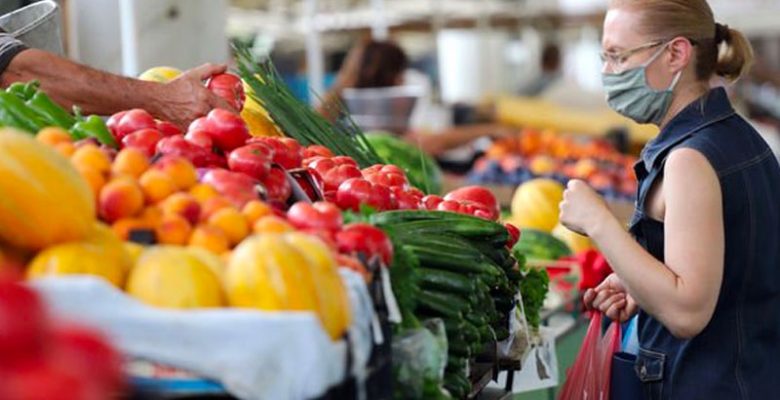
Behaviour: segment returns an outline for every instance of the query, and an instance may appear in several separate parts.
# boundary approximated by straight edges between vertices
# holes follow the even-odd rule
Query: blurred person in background
[[[385,88],[407,84],[420,86],[429,91],[429,84],[421,82],[420,74],[407,69],[409,62],[406,54],[395,42],[387,41],[362,40],[351,49],[340,69],[333,87],[324,97],[318,110],[331,121],[337,119],[344,90],[348,88]],[[450,127],[436,132],[426,133],[410,131],[401,133],[406,140],[419,146],[423,151],[434,156],[439,155],[449,150],[466,145],[477,139],[485,137],[499,138],[514,133],[514,130],[492,123],[484,123]],[[423,95],[423,99],[431,96]],[[417,107],[421,107],[418,101]]]
[[[526,96],[537,96],[544,92],[549,87],[562,77],[562,68],[561,52],[559,46],[554,43],[547,43],[543,48],[540,60],[540,64],[541,72],[538,78],[536,79],[520,91],[520,94]]]

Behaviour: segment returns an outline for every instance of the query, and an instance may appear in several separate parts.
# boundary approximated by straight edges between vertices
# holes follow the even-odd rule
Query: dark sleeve
[[[9,34],[4,33],[0,33],[0,76],[4,72],[14,57],[27,48],[22,42],[17,40]]]

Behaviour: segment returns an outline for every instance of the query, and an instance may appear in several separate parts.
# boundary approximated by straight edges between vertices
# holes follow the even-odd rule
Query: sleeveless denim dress
[[[644,215],[646,198],[654,182],[662,175],[666,158],[672,149],[691,148],[703,154],[717,173],[722,191],[725,238],[725,259],[723,280],[714,313],[710,322],[698,336],[688,340],[675,338],[655,317],[640,310],[638,318],[638,335],[640,348],[634,369],[642,384],[646,399],[710,400],[715,399],[744,400],[780,399],[780,166],[767,145],[755,130],[732,109],[724,89],[714,89],[676,116],[653,141],[646,146],[635,168],[639,182],[636,209],[630,227],[631,232],[642,246],[658,260],[664,261],[664,224]]]

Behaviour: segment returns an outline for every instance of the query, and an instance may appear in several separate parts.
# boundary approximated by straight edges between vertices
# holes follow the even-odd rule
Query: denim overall
[[[756,131],[733,110],[723,89],[714,89],[676,116],[644,150],[641,159],[635,167],[639,183],[636,210],[630,226],[631,232],[642,246],[658,260],[664,261],[664,224],[644,215],[647,195],[657,178],[662,175],[666,158],[672,149],[691,148],[703,154],[717,173],[722,191],[725,238],[725,259],[723,280],[715,310],[710,322],[698,336],[688,340],[677,339],[654,317],[640,310],[639,314],[638,333],[640,348],[634,369],[642,384],[646,399],[709,400],[713,399],[746,400],[780,399],[780,167],[766,144]]]

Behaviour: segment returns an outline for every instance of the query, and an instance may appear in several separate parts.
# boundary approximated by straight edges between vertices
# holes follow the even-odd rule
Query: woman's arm
[[[232,109],[228,103],[205,88],[201,81],[214,74],[224,72],[227,67],[208,64],[188,71],[169,83],[164,84],[128,78],[93,69],[47,52],[35,49],[28,49],[15,56],[0,77],[0,86],[5,87],[16,81],[27,81],[35,79],[41,82],[41,88],[57,102],[67,108],[77,104],[87,114],[109,115],[119,111],[135,108],[144,108],[156,117],[170,121],[184,127],[195,118],[202,116],[215,107]]]
[[[561,207],[563,224],[589,235],[604,254],[630,294],[642,309],[654,316],[674,335],[681,338],[690,338],[701,332],[709,322],[715,309],[723,277],[725,251],[721,188],[716,173],[702,154],[692,149],[680,149],[671,153],[666,164],[663,188],[665,208],[665,264],[658,261],[638,244],[611,214],[596,193],[580,181],[571,183]]]

